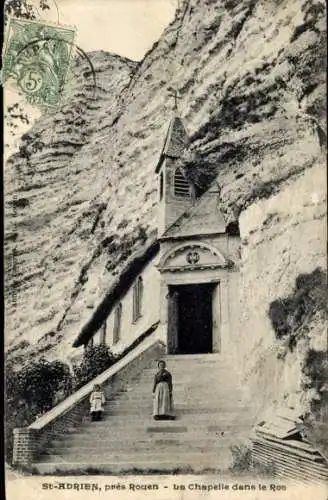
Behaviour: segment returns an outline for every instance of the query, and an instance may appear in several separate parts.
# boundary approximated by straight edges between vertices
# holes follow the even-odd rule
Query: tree
[[[6,20],[10,16],[18,17],[28,19],[35,19],[39,8],[32,4],[31,0],[6,0],[4,8],[5,18]],[[47,0],[39,0],[38,5],[41,11],[50,10],[51,9]]]

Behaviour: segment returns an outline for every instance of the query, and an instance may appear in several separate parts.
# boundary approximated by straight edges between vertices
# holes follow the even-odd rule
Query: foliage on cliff
[[[278,339],[284,338],[288,338],[288,345],[291,350],[294,348],[299,338],[306,336],[309,331],[309,327],[315,316],[321,315],[323,321],[326,316],[328,308],[327,283],[327,278],[325,272],[321,269],[317,268],[311,273],[301,275],[297,277],[294,290],[288,297],[277,299],[270,304],[269,309],[269,315],[273,328]]]

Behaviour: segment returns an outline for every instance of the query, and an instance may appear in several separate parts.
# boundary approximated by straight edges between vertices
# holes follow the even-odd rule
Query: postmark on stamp
[[[55,107],[59,104],[71,58],[75,35],[75,29],[58,25],[51,25],[38,21],[14,18],[10,18],[8,23],[6,41],[4,49],[2,76],[3,83],[11,81],[24,93],[28,102],[41,107]]]

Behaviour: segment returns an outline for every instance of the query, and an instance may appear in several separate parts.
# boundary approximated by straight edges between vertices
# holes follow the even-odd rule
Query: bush
[[[306,378],[303,383],[303,387],[307,389],[315,388],[316,392],[320,393],[328,382],[328,353],[323,351],[318,351],[313,349],[309,349],[303,364],[302,371]]]
[[[296,345],[297,339],[306,333],[308,324],[315,314],[327,312],[327,300],[326,277],[325,273],[318,267],[312,273],[299,275],[296,280],[294,290],[292,294],[285,298],[280,298],[272,302],[270,305],[268,314],[275,332],[277,340],[289,336],[289,346],[291,349]]]
[[[6,457],[10,464],[12,460],[13,437],[12,432],[15,427],[21,427],[28,426],[39,416],[50,409],[57,403],[59,398],[64,399],[72,390],[72,377],[68,365],[59,361],[54,361],[50,362],[43,358],[36,361],[32,361],[25,365],[20,370],[15,370],[12,363],[8,362],[6,366],[5,391],[6,411]]]
[[[107,345],[101,344],[100,345],[89,347],[85,349],[82,361],[81,361],[80,365],[75,365],[73,368],[75,381],[74,388],[77,389],[88,383],[98,375],[110,367],[115,363],[116,359]]]
[[[302,386],[304,390],[314,390],[314,394],[315,396],[311,402],[311,411],[315,417],[319,418],[322,411],[327,413],[328,407],[328,353],[323,351],[317,351],[313,349],[309,349],[303,363],[302,370],[303,375]]]

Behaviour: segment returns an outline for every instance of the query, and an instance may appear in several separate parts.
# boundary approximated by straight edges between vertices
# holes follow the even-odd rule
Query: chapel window
[[[106,343],[106,329],[107,325],[105,320],[104,322],[100,329],[100,345],[103,344],[105,345]]]
[[[121,337],[121,327],[122,309],[122,305],[120,302],[115,309],[114,312],[114,316],[113,335],[113,343],[114,345],[118,343]]]
[[[159,194],[159,198],[161,201],[163,197],[164,187],[164,179],[163,172],[161,172],[160,177],[160,187]]]
[[[86,345],[85,343],[85,348],[88,349],[92,349],[94,346],[94,340],[93,335],[88,341]]]
[[[178,197],[189,197],[190,193],[188,180],[187,180],[182,171],[180,168],[177,168],[174,174],[174,195]]]
[[[142,311],[143,286],[143,281],[141,276],[139,276],[136,281],[133,288],[133,319],[132,317],[133,322],[135,322],[141,317]]]

